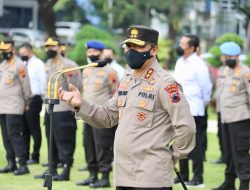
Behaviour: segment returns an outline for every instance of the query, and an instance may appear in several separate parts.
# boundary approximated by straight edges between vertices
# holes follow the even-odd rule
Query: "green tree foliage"
[[[164,66],[166,64],[170,57],[169,56],[171,49],[172,44],[170,40],[168,40],[161,38],[160,40],[159,38],[158,47],[159,47],[158,54],[157,56],[161,66]]]
[[[86,59],[86,47],[85,45],[87,41],[92,40],[97,40],[103,42],[107,47],[111,47],[112,48],[117,52],[119,52],[119,47],[115,42],[116,39],[115,36],[105,31],[90,25],[86,25],[81,28],[81,29],[75,36],[77,44],[69,51],[69,57],[75,61],[80,65],[84,65],[87,64]]]
[[[102,26],[108,26],[108,14],[113,12],[113,28],[121,28],[125,30],[127,28],[131,25],[136,24],[145,25],[149,26],[152,17],[158,17],[163,23],[168,23],[169,27],[169,35],[171,39],[175,38],[177,33],[181,30],[181,21],[183,16],[184,10],[186,6],[190,1],[163,0],[150,1],[146,0],[121,0],[117,1],[113,0],[113,4],[112,9],[108,7],[108,0],[89,0],[94,5],[95,9],[92,13],[102,18]]]
[[[53,9],[57,14],[57,21],[58,19],[61,21],[78,21],[84,23],[88,22],[87,21],[85,14],[85,10],[78,6],[78,5],[76,2],[76,0],[60,0],[54,5]]]
[[[219,47],[222,43],[229,41],[231,41],[237,43],[242,49],[243,45],[243,41],[239,35],[232,33],[226,33],[221,36],[215,41],[215,45],[213,46],[208,50],[211,54],[212,56],[208,58],[207,57],[207,61],[211,64],[216,67],[220,67],[222,64],[220,60],[221,53]]]

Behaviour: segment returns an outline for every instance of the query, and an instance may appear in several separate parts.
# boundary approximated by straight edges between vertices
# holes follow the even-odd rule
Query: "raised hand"
[[[82,99],[80,91],[73,85],[71,83],[69,86],[69,91],[66,91],[61,88],[63,87],[60,87],[58,91],[59,99],[66,102],[71,106],[75,108],[80,108],[82,104]]]

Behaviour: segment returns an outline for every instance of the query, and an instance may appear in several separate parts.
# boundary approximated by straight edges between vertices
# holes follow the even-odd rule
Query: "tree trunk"
[[[249,50],[250,48],[250,20],[248,20],[248,24],[246,33],[247,37],[246,35],[247,38],[246,43],[246,50]]]
[[[47,31],[47,35],[50,36],[56,37],[55,24],[56,18],[55,14],[53,10],[53,7],[58,0],[38,0],[39,6],[39,15],[42,19],[44,25]]]

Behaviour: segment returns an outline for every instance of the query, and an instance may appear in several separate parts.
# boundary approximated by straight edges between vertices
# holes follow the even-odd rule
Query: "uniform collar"
[[[157,59],[156,59],[154,63],[146,70],[144,74],[141,78],[141,79],[146,81],[150,83],[151,83],[154,77],[153,77],[155,74],[156,73],[159,71],[159,65]]]

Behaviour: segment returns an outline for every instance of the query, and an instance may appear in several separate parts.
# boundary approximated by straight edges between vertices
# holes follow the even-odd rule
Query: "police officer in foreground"
[[[82,98],[80,93],[74,85],[70,85],[70,91],[64,91],[62,87],[59,90],[59,96],[61,100],[65,101],[70,105],[75,108],[81,118],[88,123],[92,125],[107,128],[118,125],[115,136],[114,148],[115,182],[116,188],[121,190],[129,188],[132,189],[143,188],[164,189],[171,189],[174,182],[173,173],[174,164],[178,159],[183,158],[192,150],[195,144],[195,124],[188,104],[178,83],[159,66],[156,56],[158,51],[157,43],[159,34],[156,30],[143,26],[131,26],[126,32],[126,40],[123,42],[126,60],[131,69],[121,82],[114,96],[104,105],[97,105]]]
[[[0,65],[0,122],[3,142],[6,152],[6,158],[9,164],[5,167],[0,169],[0,173],[5,173],[14,172],[14,175],[21,175],[29,173],[29,170],[27,166],[26,161],[28,156],[28,152],[26,142],[26,137],[24,132],[23,121],[23,113],[29,109],[29,105],[31,94],[30,84],[27,70],[25,66],[21,60],[15,55],[14,42],[12,41],[1,41],[0,46],[1,54],[4,60]],[[18,157],[18,160],[20,167],[17,169],[15,158]]]
[[[87,123],[84,123],[84,146],[85,154],[88,170],[90,172],[90,176],[85,180],[76,184],[79,185],[89,185],[94,188],[110,187],[109,175],[112,169],[111,164],[113,160],[113,146],[115,130],[117,128],[102,129],[96,124],[94,129],[92,126]],[[103,67],[90,67],[85,69],[82,74],[83,82],[83,98],[91,102],[93,102],[99,105],[104,105],[112,96],[115,90],[118,85],[119,80],[116,71],[112,69],[110,65],[107,65]],[[103,50],[105,46],[102,42],[94,40],[86,42],[86,46],[87,50],[86,52],[88,63],[94,63],[100,59]],[[101,179],[97,179],[97,175],[99,171],[102,175]]]
[[[73,162],[73,157],[75,149],[76,131],[76,120],[74,116],[74,110],[68,105],[64,102],[60,101],[60,105],[55,105],[54,109],[53,126],[53,160],[52,164],[53,172],[53,179],[57,181],[68,181],[70,178],[70,172]],[[49,38],[45,43],[45,47],[48,59],[46,63],[45,68],[47,76],[47,81],[51,75],[57,71],[74,67],[78,67],[76,63],[66,58],[62,57],[61,52],[59,45],[59,41],[54,38]],[[59,85],[65,88],[71,83],[75,85],[79,88],[81,88],[81,75],[79,71],[75,71],[71,72],[68,72],[62,75],[59,79]],[[49,138],[50,119],[47,112],[45,114],[45,122],[47,141]],[[61,174],[57,175],[57,165],[59,160],[63,162],[64,166]],[[51,96],[54,97],[54,89],[55,77],[53,77],[51,81],[52,86],[51,91]],[[34,176],[36,178],[43,178],[46,172],[41,175]]]
[[[240,181],[240,185],[239,190],[249,190],[250,170],[250,157],[249,153],[250,143],[250,82],[250,70],[247,66],[239,64],[239,57],[241,50],[238,44],[231,42],[225,42],[219,47],[226,65],[218,74],[218,78],[217,87],[220,93],[220,98],[219,102],[221,114],[221,120],[224,125],[222,130],[223,146],[225,153],[226,165],[224,182],[217,188],[212,189],[214,190],[235,190],[235,180],[237,176]]]
[[[38,164],[40,156],[40,151],[42,139],[40,124],[40,113],[42,109],[43,99],[45,87],[46,78],[44,62],[35,56],[33,52],[33,47],[28,43],[23,43],[19,49],[19,54],[22,60],[26,66],[29,76],[32,94],[32,96],[28,111],[25,111],[24,116],[24,123],[27,135],[27,145],[29,151],[30,145],[30,138],[32,135],[34,144],[33,147],[33,152],[30,159],[27,162],[27,164]]]

